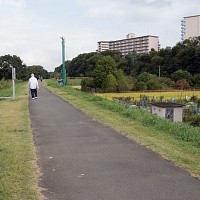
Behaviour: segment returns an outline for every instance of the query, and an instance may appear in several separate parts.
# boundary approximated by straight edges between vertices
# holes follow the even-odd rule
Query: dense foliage
[[[21,80],[27,80],[30,76],[31,73],[34,73],[37,78],[39,78],[39,76],[45,78],[49,78],[49,73],[41,66],[36,65],[34,66],[26,66],[20,58],[21,57],[19,57],[15,55],[11,56],[12,55],[6,55],[4,56],[0,56],[0,80],[4,79],[5,80],[11,79],[12,75],[12,69],[11,67],[15,68],[16,72],[16,79]]]
[[[140,54],[135,52],[130,53],[124,57],[119,51],[111,51],[84,53],[79,55],[70,61],[66,61],[66,68],[69,77],[93,77],[95,87],[103,91],[107,90],[116,91],[131,89],[135,90],[146,89],[157,89],[180,88],[194,87],[199,88],[200,86],[200,37],[195,37],[178,43],[173,47],[167,47],[159,50],[158,52],[153,49],[148,53],[144,53]],[[119,70],[122,70],[123,74],[126,78],[122,78],[124,86],[122,88],[118,80],[119,74],[118,75]],[[150,79],[138,79],[139,75],[144,73],[150,75]],[[55,69],[55,73],[59,73],[61,69],[61,65]],[[115,70],[110,73],[109,70],[115,65]],[[103,61],[109,57],[109,61],[105,62]],[[103,62],[100,67],[99,62]],[[105,88],[106,84],[110,88]],[[102,82],[107,81],[107,84]]]

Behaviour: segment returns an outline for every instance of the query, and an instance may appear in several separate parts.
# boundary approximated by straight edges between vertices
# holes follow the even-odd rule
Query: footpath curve
[[[38,163],[41,170],[42,174],[39,186],[46,189],[43,193],[46,198],[50,200],[200,200],[200,181],[190,176],[186,171],[176,167],[171,163],[152,151],[121,135],[116,131],[109,127],[100,123],[65,101],[41,86],[39,92],[38,99],[33,100],[29,99],[29,108],[35,144],[37,149]]]

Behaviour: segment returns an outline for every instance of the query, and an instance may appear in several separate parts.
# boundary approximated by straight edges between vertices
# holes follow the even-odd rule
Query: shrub
[[[189,89],[190,85],[189,84],[186,80],[187,79],[180,79],[182,80],[178,80],[176,83],[176,87],[179,89]]]
[[[136,84],[135,84],[133,89],[136,90],[146,90],[147,88],[146,83],[145,82],[139,81],[140,82],[136,82]]]
[[[94,89],[94,83],[92,78],[87,77],[87,78],[82,79],[81,84],[81,90],[84,91],[91,91],[92,89],[93,87]]]
[[[6,89],[10,87],[11,87],[12,83],[11,85],[11,81],[7,80],[0,80],[0,90]]]
[[[146,83],[148,91],[149,90],[158,90],[162,89],[162,87],[158,82],[157,80],[152,79],[150,80]]]
[[[175,82],[173,81],[169,78],[165,77],[161,77],[159,80],[159,83],[162,85],[163,89],[174,88],[175,86]]]
[[[124,75],[122,70],[118,70],[115,75],[117,80],[117,90],[120,91],[126,91],[131,89],[131,87],[129,87],[129,81],[130,79]]]
[[[102,89],[106,92],[115,92],[117,89],[117,84],[118,86],[117,81],[114,75],[113,74],[109,74],[106,78],[102,85]]]
[[[197,126],[200,127],[200,114],[193,114],[191,115],[185,115],[183,120],[193,126]]]

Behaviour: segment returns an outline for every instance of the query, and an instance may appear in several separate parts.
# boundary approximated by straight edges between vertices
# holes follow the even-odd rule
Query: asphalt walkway
[[[43,194],[50,200],[200,200],[200,181],[192,177],[185,171],[176,167],[169,162],[150,150],[130,140],[111,128],[98,122],[75,107],[50,92],[44,88],[40,86],[38,100],[30,100],[29,107],[34,137],[40,167],[43,174],[38,186],[48,189]]]

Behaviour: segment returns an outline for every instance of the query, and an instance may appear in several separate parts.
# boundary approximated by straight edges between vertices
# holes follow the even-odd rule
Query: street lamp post
[[[62,43],[62,72],[61,70],[62,81],[63,85],[66,85],[67,81],[66,75],[65,60],[65,41],[64,37],[61,37]]]

